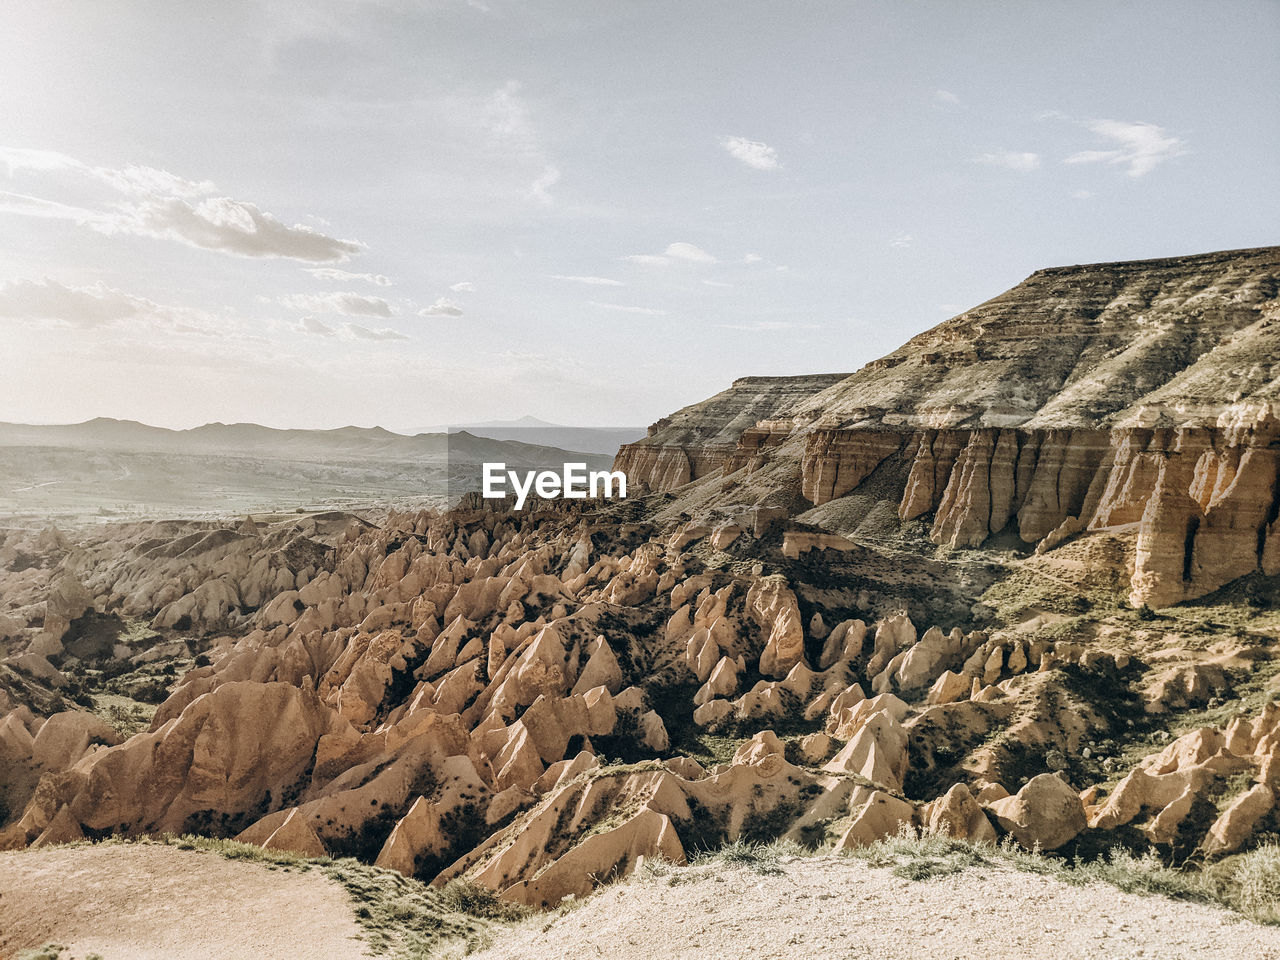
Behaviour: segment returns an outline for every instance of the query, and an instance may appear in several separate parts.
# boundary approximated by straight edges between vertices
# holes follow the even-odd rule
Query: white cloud
[[[1028,172],[1038,169],[1042,161],[1038,154],[1031,152],[1003,151],[996,151],[983,154],[973,158],[974,162],[991,165],[1018,172]]]
[[[376,274],[352,272],[335,268],[304,268],[304,271],[317,279],[336,282],[361,281],[380,286],[392,286],[392,281],[385,276]]]
[[[49,322],[85,328],[107,327],[122,323],[134,323],[153,328],[164,328],[170,332],[216,334],[222,325],[210,315],[191,308],[161,304],[99,283],[84,287],[70,286],[49,278],[35,279],[19,278],[0,282],[0,318],[29,322]]]
[[[720,262],[713,255],[691,243],[678,241],[668,245],[663,254],[634,254],[621,257],[622,261],[643,265],[656,266],[668,266],[674,259],[694,263],[711,264]]]
[[[344,333],[350,338],[377,341],[408,340],[408,336],[395,330],[388,328],[371,329],[354,323],[346,323],[343,328]]]
[[[933,98],[938,104],[952,105],[956,105],[960,103],[960,98],[954,93],[945,89],[939,89],[935,91]]]
[[[441,297],[432,304],[420,310],[418,315],[426,317],[437,316],[462,317],[463,313],[461,305],[454,300]]]
[[[295,324],[294,328],[299,331],[304,333],[322,336],[333,336],[335,332],[333,328],[315,318],[309,316],[304,317]]]
[[[717,324],[722,328],[742,331],[757,332],[769,332],[789,330],[806,330],[819,329],[821,325],[812,323],[802,323],[783,321],[756,321],[751,323],[741,324]]]
[[[750,264],[761,262],[764,258],[757,254],[753,253],[747,253],[743,258],[743,263]]]
[[[773,170],[778,168],[779,164],[776,150],[767,144],[762,142],[749,140],[742,137],[723,137],[719,140],[723,148],[732,156],[746,165],[758,170]]]
[[[530,198],[544,205],[550,205],[555,201],[549,191],[552,186],[559,181],[561,175],[559,169],[552,165],[548,165],[541,176],[531,184],[529,194]]]
[[[522,84],[518,81],[510,80],[490,95],[484,104],[482,123],[494,137],[505,141],[513,147],[526,151],[535,151],[537,138],[531,118],[529,107],[520,95]]]
[[[1085,200],[1093,197],[1092,191],[1085,189],[1079,189],[1071,192],[1071,198],[1079,200]]]
[[[5,213],[36,218],[67,220],[81,225],[98,226],[109,221],[110,217],[104,213],[55,201],[10,192],[0,191],[0,213]]]
[[[533,112],[529,104],[521,94],[523,84],[513,79],[496,90],[485,100],[480,110],[479,123],[500,156],[509,160],[515,160],[522,168],[531,167],[542,170],[529,184],[524,198],[545,206],[551,205],[555,202],[550,190],[561,179],[561,172],[544,148],[533,118]]]
[[[1114,149],[1080,151],[1066,158],[1064,162],[1069,164],[1100,163],[1125,166],[1129,177],[1142,177],[1167,159],[1186,153],[1185,142],[1158,126],[1148,123],[1101,119],[1087,121],[1083,124],[1093,133],[1116,144]]]
[[[217,194],[211,182],[189,180],[155,168],[135,165],[117,169],[90,166],[69,156],[51,151],[0,147],[0,159],[11,178],[24,171],[67,181],[67,187],[86,180],[108,189],[109,195],[96,207],[71,207],[54,199],[5,193],[0,200],[0,212],[29,216],[70,220],[108,235],[122,234],[174,240],[188,245],[246,257],[295,259],[310,262],[344,262],[364,248],[357,242],[334,238],[301,223],[289,226],[253,204]]]
[[[475,292],[475,284],[469,281],[464,281],[453,284],[449,287],[450,291],[457,292]]]
[[[702,283],[707,286],[726,288],[731,287],[734,285],[729,283],[710,279],[703,279]]]
[[[350,292],[336,292],[320,294],[295,294],[277,298],[280,304],[294,310],[335,313],[354,316],[371,316],[387,318],[394,316],[394,311],[390,303],[379,297],[369,297]]]
[[[595,307],[608,310],[633,314],[651,316],[663,316],[667,315],[667,311],[659,309],[624,305],[594,301],[588,301],[588,304]]]
[[[669,245],[664,252],[667,257],[675,258],[700,263],[714,263],[718,262],[716,258],[704,250],[690,243],[684,242],[676,242]]]
[[[914,242],[914,237],[906,233],[901,233],[889,240],[888,245],[894,248],[909,248]]]
[[[579,283],[584,285],[621,287],[626,285],[620,281],[608,278],[592,276],[560,275],[548,275],[548,278],[556,280]]]

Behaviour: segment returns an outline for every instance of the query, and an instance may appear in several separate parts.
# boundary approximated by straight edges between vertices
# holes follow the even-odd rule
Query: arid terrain
[[[464,492],[479,489],[482,462],[507,461],[513,469],[542,468],[572,460],[588,463],[590,469],[607,469],[612,458],[591,450],[624,432],[523,426],[474,434],[456,429],[406,436],[378,428],[345,427],[333,430],[278,430],[254,424],[210,424],[179,432],[130,421],[99,419],[79,424],[55,425],[0,424],[0,524],[36,526],[52,521],[66,526],[106,520],[211,517],[297,510],[442,508]],[[587,452],[578,453],[551,445],[557,438],[581,442]]]
[[[522,511],[469,495],[451,509],[321,510],[67,525],[13,524],[0,539],[0,870],[0,927],[30,932],[0,940],[7,952],[62,941],[104,957],[141,955],[78,920],[17,926],[28,881],[54,893],[79,856],[170,857],[276,873],[266,887],[325,876],[348,889],[371,949],[414,956],[490,941],[490,956],[726,956],[726,937],[758,956],[1279,956],[1280,891],[1280,247],[1046,270],[849,375],[741,379],[720,395],[671,414],[617,454],[633,488],[627,501],[540,502]],[[393,922],[374,938],[362,897],[390,875],[419,881],[414,910],[457,909],[456,936],[416,941]],[[129,840],[186,835],[266,857],[256,866]]]

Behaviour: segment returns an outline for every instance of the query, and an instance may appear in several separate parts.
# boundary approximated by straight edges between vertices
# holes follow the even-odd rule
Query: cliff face
[[[794,425],[786,419],[797,406],[827,388],[845,379],[847,374],[821,374],[790,377],[745,377],[734,381],[730,388],[704,401],[682,409],[650,426],[646,439],[621,447],[614,468],[625,471],[631,484],[642,484],[652,491],[668,491],[723,469],[733,459],[735,469],[751,456],[753,447],[772,432],[770,424],[779,425],[777,432],[783,436],[789,435]]]
[[[647,480],[654,489],[671,489],[714,470],[752,469],[770,446],[797,450],[800,492],[816,506],[851,493],[885,465],[887,475],[904,476],[897,507],[900,520],[932,517],[931,540],[953,546],[978,546],[1007,529],[1042,551],[1081,532],[1137,523],[1140,532],[1132,576],[1131,602],[1160,606],[1200,596],[1255,570],[1280,574],[1280,247],[1160,260],[1041,270],[1013,289],[912,339],[892,354],[770,415],[770,421],[742,429],[735,420],[717,427],[713,452],[688,425],[681,454],[703,469],[665,474],[650,469]],[[652,438],[624,449],[618,460],[639,463]],[[737,447],[726,453],[728,435],[737,429]],[[699,404],[677,414],[696,419]]]

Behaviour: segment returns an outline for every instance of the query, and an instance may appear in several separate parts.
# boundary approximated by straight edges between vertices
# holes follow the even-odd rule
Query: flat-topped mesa
[[[796,405],[846,378],[848,374],[817,374],[789,377],[745,377],[735,380],[728,389],[704,401],[686,407],[650,426],[646,439],[622,446],[615,461],[615,468],[624,471],[631,485],[642,484],[652,491],[666,491],[723,470],[736,451],[741,437],[763,421],[785,421]],[[789,434],[792,428],[788,420],[783,435]]]
[[[884,465],[886,475],[907,477],[897,494],[899,519],[932,518],[930,537],[935,543],[975,547],[1007,529],[1044,550],[1079,532],[1136,523],[1139,531],[1130,600],[1160,606],[1203,595],[1251,571],[1280,572],[1280,246],[1156,260],[1066,267],[1037,271],[1020,285],[915,337],[896,351],[768,416],[768,422],[717,424],[714,456],[697,442],[698,404],[681,411],[685,458],[701,461],[703,469],[657,479],[654,489],[668,489],[720,467],[725,473],[750,464],[757,450],[793,438],[804,446],[799,466],[801,493],[817,506],[855,491]],[[724,453],[736,429],[736,453]]]

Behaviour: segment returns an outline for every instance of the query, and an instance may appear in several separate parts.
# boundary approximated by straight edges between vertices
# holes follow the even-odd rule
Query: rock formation
[[[1276,444],[1280,441],[1280,293],[1280,247],[1167,259],[1040,270],[1011,290],[912,339],[904,347],[829,385],[790,380],[788,395],[740,402],[750,380],[654,425],[648,438],[624,448],[616,462],[658,490],[672,490],[711,474],[726,488],[770,462],[776,469],[773,486],[793,486],[817,507],[846,496],[883,474],[871,496],[891,499],[901,522],[925,520],[933,543],[977,548],[1008,529],[1027,545],[1048,549],[1077,534],[1135,524],[1140,528],[1131,582],[1131,602],[1159,607],[1204,595],[1249,572],[1280,570]],[[690,469],[663,473],[650,465],[676,451]],[[744,422],[763,408],[760,423]]]

